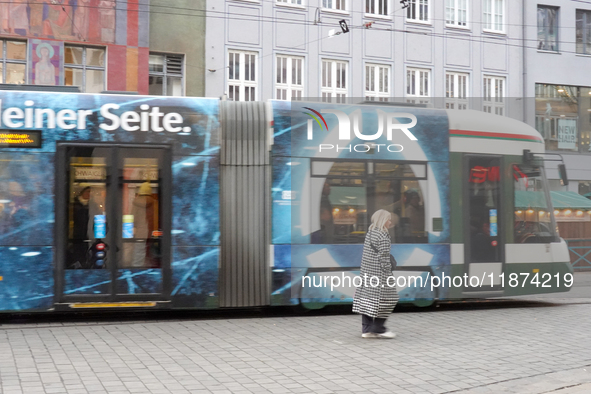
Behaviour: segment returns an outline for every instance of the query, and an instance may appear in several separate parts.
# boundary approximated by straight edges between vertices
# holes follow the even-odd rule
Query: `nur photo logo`
[[[377,131],[372,134],[363,133],[364,129],[363,124],[363,115],[362,110],[358,109],[348,114],[343,111],[334,109],[323,109],[319,111],[309,107],[303,107],[309,111],[304,113],[312,118],[307,120],[307,140],[314,140],[314,122],[318,125],[320,130],[327,135],[330,134],[328,124],[323,114],[331,114],[336,116],[338,122],[338,143],[325,143],[330,141],[326,141],[318,145],[319,152],[332,150],[338,152],[344,150],[351,152],[367,153],[374,149],[379,152],[381,148],[393,153],[400,152],[404,149],[402,145],[394,143],[390,144],[366,143],[351,145],[340,145],[339,142],[346,142],[350,143],[354,137],[363,141],[375,141],[381,138],[385,133],[387,141],[394,141],[395,136],[399,135],[398,131],[402,132],[410,141],[417,141],[417,139],[410,130],[417,124],[417,119],[415,115],[408,113],[392,113],[384,111],[380,109],[376,110],[377,120]],[[410,119],[411,123],[400,123],[399,119]]]

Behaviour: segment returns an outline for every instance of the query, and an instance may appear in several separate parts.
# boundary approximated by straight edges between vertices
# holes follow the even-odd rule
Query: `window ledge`
[[[583,57],[591,58],[591,54],[577,53],[576,56]]]
[[[406,23],[419,25],[424,26],[431,26],[432,28],[432,23],[429,21],[425,21],[410,19],[406,19]]]
[[[350,15],[350,12],[346,10],[342,10],[326,8],[321,8],[321,16],[323,12],[324,13],[329,13],[341,15]]]
[[[281,7],[290,8],[296,10],[305,10],[306,8],[306,7],[300,4],[295,4],[279,2],[276,2],[276,6]]]
[[[233,0],[231,1],[237,2],[241,2],[255,4],[259,4],[260,6],[261,2],[260,0]]]
[[[563,54],[557,51],[543,50],[542,50],[537,50],[538,53],[544,53],[549,54],[560,55]]]
[[[391,16],[378,14],[365,13],[364,16],[366,18],[377,19],[381,20],[392,21],[392,17]]]
[[[506,37],[507,36],[506,32],[502,31],[486,29],[483,29],[483,33],[496,36],[502,36]]]
[[[471,28],[467,26],[460,26],[456,25],[446,24],[446,29],[453,30],[455,30],[463,32],[470,32],[471,30]]]

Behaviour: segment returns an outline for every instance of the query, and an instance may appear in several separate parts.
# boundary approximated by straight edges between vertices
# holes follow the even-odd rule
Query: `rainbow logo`
[[[328,127],[326,122],[323,116],[317,111],[313,109],[308,107],[304,107],[304,109],[311,111],[318,116],[318,117],[310,113],[306,112],[303,112],[306,114],[312,117],[319,125],[321,129],[321,131],[323,127],[318,118],[319,117],[320,118],[326,127],[327,132],[328,131]]]

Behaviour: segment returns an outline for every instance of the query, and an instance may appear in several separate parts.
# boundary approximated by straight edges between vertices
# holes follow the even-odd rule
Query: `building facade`
[[[148,94],[149,30],[149,0],[122,2],[111,0],[94,0],[60,1],[44,0],[33,2],[17,0],[8,0],[0,3],[0,83],[54,86],[78,86],[81,92],[98,93],[105,91],[127,91]]]
[[[205,93],[204,79],[205,75],[204,39],[206,22],[204,0],[150,0],[150,39],[149,94],[164,95],[177,95],[203,97]]]
[[[574,191],[584,195],[591,192],[591,75],[589,71],[591,64],[591,2],[560,1],[554,0],[541,2],[526,0],[525,25],[526,36],[524,77],[525,81],[524,97],[535,98],[527,100],[526,122],[535,127],[545,137],[546,151],[561,154],[566,164],[570,181],[568,186],[561,186],[555,162],[547,162],[548,173],[553,189]]]
[[[231,100],[289,99],[293,97],[319,97],[339,100],[345,97],[364,97],[376,100],[384,100],[389,97],[417,103],[424,103],[462,109],[475,108],[523,119],[523,105],[506,105],[505,97],[521,97],[523,93],[522,3],[505,0],[449,0],[444,2],[429,0],[409,0],[405,9],[400,2],[391,0],[235,0],[211,1],[207,1],[208,21],[206,32],[206,96],[220,96],[224,94]],[[343,32],[339,21],[345,21],[349,32]]]

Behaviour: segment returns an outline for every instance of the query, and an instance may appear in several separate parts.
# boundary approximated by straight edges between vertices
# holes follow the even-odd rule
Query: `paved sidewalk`
[[[251,318],[205,319],[196,315],[194,319],[180,319],[178,314],[167,320],[144,320],[32,323],[0,325],[0,392],[8,394],[67,393],[240,393],[344,393],[361,392],[384,393],[549,393],[570,394],[588,392],[591,388],[591,303],[535,303],[513,302],[479,306],[444,306],[432,310],[398,309],[389,321],[389,327],[399,334],[395,340],[364,339],[360,337],[360,317],[353,315],[322,315]]]

